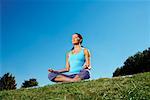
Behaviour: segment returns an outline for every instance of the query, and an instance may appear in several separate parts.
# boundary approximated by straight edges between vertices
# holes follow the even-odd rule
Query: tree
[[[16,78],[11,75],[13,74],[7,73],[3,75],[0,79],[0,90],[9,90],[16,89],[16,84],[17,86],[15,79]]]
[[[36,86],[38,86],[38,83],[36,79],[32,78],[33,79],[25,80],[24,83],[23,82],[21,87],[24,88]]]

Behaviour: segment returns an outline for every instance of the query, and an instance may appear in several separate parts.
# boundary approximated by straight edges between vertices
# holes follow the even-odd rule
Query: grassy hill
[[[130,77],[121,77],[107,78],[103,78],[95,80],[81,81],[82,82],[72,83],[67,83],[55,84],[42,87],[38,88],[30,89],[23,89],[4,91],[0,91],[0,100],[150,100],[150,72],[146,72],[148,73],[143,73],[134,75]]]

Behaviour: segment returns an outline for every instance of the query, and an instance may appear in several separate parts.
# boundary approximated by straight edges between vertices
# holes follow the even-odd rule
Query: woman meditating
[[[81,46],[83,39],[81,35],[77,33],[76,33],[72,35],[72,40],[73,48],[70,50],[71,51],[67,53],[66,58],[66,68],[59,70],[48,69],[48,70],[50,73],[48,75],[49,80],[51,80],[53,82],[77,82],[81,80],[88,79],[90,78],[90,75],[89,70],[91,69],[90,60],[90,53],[87,48],[85,48],[82,46]]]

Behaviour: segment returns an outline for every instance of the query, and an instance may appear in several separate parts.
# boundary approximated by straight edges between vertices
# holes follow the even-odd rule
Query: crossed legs
[[[62,82],[66,83],[67,82],[77,82],[81,80],[82,79],[78,76],[80,75],[76,75],[74,78],[70,78],[63,75],[58,75],[55,79],[54,77],[54,82]]]

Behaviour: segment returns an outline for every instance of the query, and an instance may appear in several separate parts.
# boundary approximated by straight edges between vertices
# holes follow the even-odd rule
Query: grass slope
[[[4,91],[0,91],[0,100],[150,100],[150,72],[146,72],[148,73],[143,73],[134,75],[131,77],[124,77],[104,78],[100,78],[102,79],[83,81],[75,83],[65,83],[50,85],[38,88],[30,89],[23,89]]]

